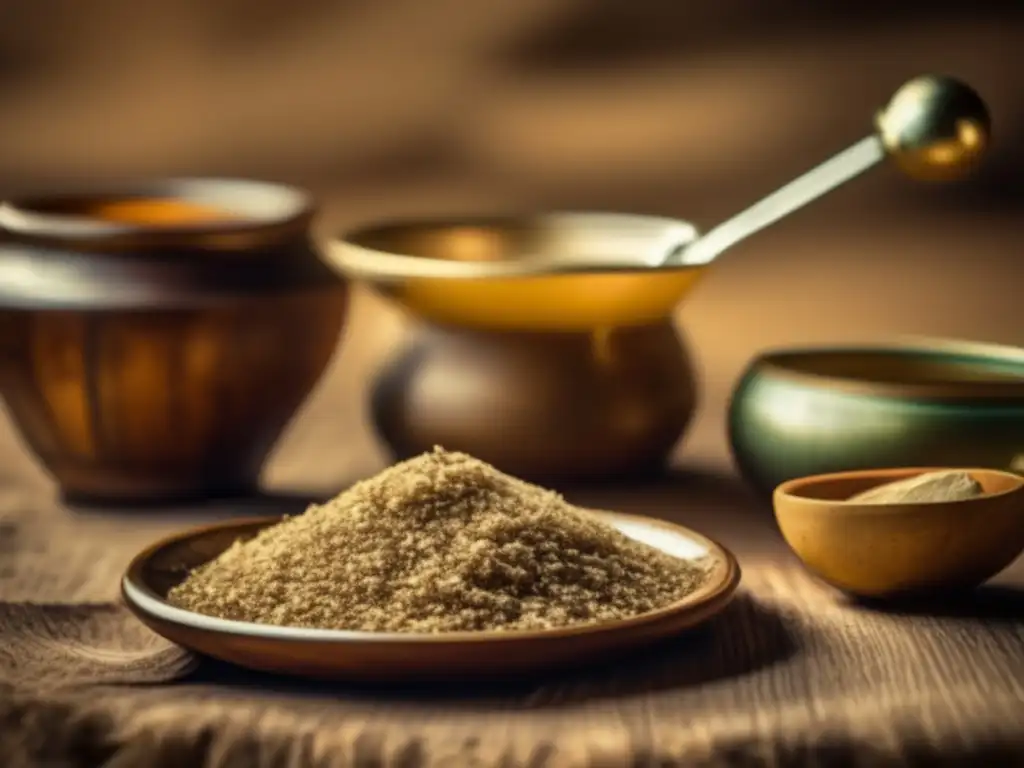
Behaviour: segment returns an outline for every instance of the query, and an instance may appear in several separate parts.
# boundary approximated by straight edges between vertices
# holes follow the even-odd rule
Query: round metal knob
[[[904,172],[915,179],[940,181],[960,178],[972,170],[984,154],[990,141],[991,120],[983,99],[969,86],[951,77],[930,75],[916,78],[903,85],[875,118],[879,137],[888,154]]]

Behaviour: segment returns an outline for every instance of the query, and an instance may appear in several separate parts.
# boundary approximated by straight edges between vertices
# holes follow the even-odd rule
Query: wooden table
[[[661,481],[644,485],[567,489],[571,501],[673,519],[714,536],[738,553],[744,569],[744,587],[733,607],[709,627],[649,653],[601,669],[489,688],[403,689],[307,684],[197,661],[144,630],[117,603],[118,576],[133,552],[152,539],[181,526],[229,515],[294,511],[382,467],[383,456],[368,429],[362,402],[369,373],[401,338],[405,322],[373,300],[359,295],[352,326],[373,323],[378,337],[354,334],[269,465],[265,497],[208,507],[154,512],[68,511],[56,504],[52,487],[6,425],[0,428],[0,671],[0,752],[10,765],[53,766],[75,753],[87,764],[194,766],[379,765],[687,765],[889,765],[913,756],[927,764],[1021,764],[1024,752],[1024,571],[1019,564],[970,604],[947,605],[939,614],[881,613],[854,606],[805,576],[786,551],[763,504],[755,501],[730,473],[720,429],[722,396],[704,398],[714,417],[701,419],[678,457],[679,469]]]

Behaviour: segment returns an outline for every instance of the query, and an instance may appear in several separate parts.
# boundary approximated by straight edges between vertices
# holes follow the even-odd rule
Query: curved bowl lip
[[[741,580],[741,569],[735,555],[717,541],[683,526],[644,516],[596,510],[587,510],[604,517],[638,521],[685,535],[705,547],[722,575],[716,581],[710,578],[695,591],[683,598],[659,609],[618,621],[579,625],[550,630],[426,633],[378,633],[325,629],[284,627],[217,618],[173,606],[147,585],[142,572],[152,557],[168,547],[205,534],[233,528],[259,530],[279,522],[280,518],[253,518],[228,521],[190,529],[160,540],[141,552],[132,559],[121,580],[121,594],[131,610],[159,620],[196,630],[224,635],[289,642],[336,643],[365,643],[420,646],[496,644],[555,639],[623,631],[659,622],[684,611],[695,611],[710,605],[723,607],[733,598]]]
[[[775,348],[759,354],[746,369],[748,373],[769,372],[772,376],[816,388],[826,387],[850,394],[890,397],[896,399],[945,401],[1024,400],[1024,349],[1009,346],[922,337],[908,337],[891,343],[869,343],[783,348]],[[1022,374],[1019,380],[990,380],[889,382],[802,370],[789,364],[794,361],[822,356],[867,355],[906,359],[924,357],[965,367],[976,365],[1020,365]]]
[[[778,517],[777,501],[783,497],[789,502],[799,504],[804,511],[814,510],[826,514],[837,506],[858,514],[885,514],[916,513],[924,509],[964,508],[984,504],[1018,494],[1024,489],[1024,477],[1013,472],[998,469],[974,467],[901,467],[861,470],[852,470],[819,474],[795,478],[779,484],[773,492],[773,506]],[[930,472],[963,471],[972,475],[985,474],[1010,480],[1014,485],[1005,491],[954,501],[915,502],[898,504],[869,504],[837,499],[823,499],[800,495],[798,490],[807,485],[841,481],[856,477],[893,481]]]
[[[675,233],[673,240],[688,246],[700,237],[699,229],[688,221],[667,217],[599,211],[552,210],[543,212],[485,216],[406,218],[387,219],[354,228],[333,239],[330,244],[331,260],[337,268],[354,277],[375,282],[400,282],[404,280],[447,280],[537,278],[561,275],[666,273],[694,269],[693,265],[647,265],[639,260],[635,263],[592,263],[525,258],[505,261],[478,262],[450,260],[377,250],[359,243],[369,235],[382,230],[429,226],[456,227],[525,221],[558,216],[603,218],[608,223],[629,221],[664,226],[667,234]]]
[[[46,188],[20,194],[0,202],[0,228],[16,235],[52,239],[100,240],[135,235],[196,235],[250,231],[308,222],[315,215],[316,205],[312,195],[303,189],[286,184],[239,178],[193,177],[170,177],[164,178],[76,184]],[[238,215],[237,219],[152,226],[143,224],[103,221],[91,217],[38,212],[32,209],[33,203],[80,198],[113,198],[154,197],[193,201],[223,208]]]

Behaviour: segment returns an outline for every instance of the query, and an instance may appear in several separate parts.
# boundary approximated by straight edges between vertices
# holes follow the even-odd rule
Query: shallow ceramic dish
[[[132,561],[122,581],[122,594],[130,610],[156,633],[188,649],[248,668],[322,679],[344,679],[385,682],[394,681],[513,677],[528,673],[595,662],[658,640],[705,622],[727,606],[739,582],[741,573],[733,555],[715,542],[683,527],[648,518],[597,512],[627,536],[681,558],[700,562],[707,570],[707,579],[697,591],[670,606],[626,620],[549,631],[424,634],[382,634],[279,627],[218,619],[174,607],[164,600],[169,589],[183,579],[187,572],[217,556],[239,538],[248,538],[279,520],[262,519],[230,522],[179,533],[150,547]]]
[[[992,577],[1011,564],[1024,549],[1024,478],[1012,473],[982,469],[966,469],[984,488],[984,496],[960,501],[898,504],[864,504],[847,501],[851,496],[883,484],[935,470],[927,468],[904,468],[836,473],[797,479],[781,484],[774,492],[775,515],[784,539],[808,569],[823,580],[847,592],[863,597],[893,597],[939,589],[971,589]]]
[[[1010,469],[1020,467],[1024,452],[1024,350],[964,342],[916,340],[907,346],[786,350],[767,353],[750,364],[734,392],[729,408],[729,437],[734,460],[747,481],[766,496],[783,481],[816,474],[862,469],[925,466],[977,466]]]

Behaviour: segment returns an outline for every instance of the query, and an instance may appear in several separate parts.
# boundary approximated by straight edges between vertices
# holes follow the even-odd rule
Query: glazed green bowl
[[[968,466],[1019,471],[1024,467],[1024,349],[962,343],[946,343],[919,347],[858,347],[772,351],[754,360],[744,372],[732,396],[728,414],[729,441],[734,459],[743,477],[758,491],[768,496],[778,484],[799,477],[852,470],[914,466]]]

